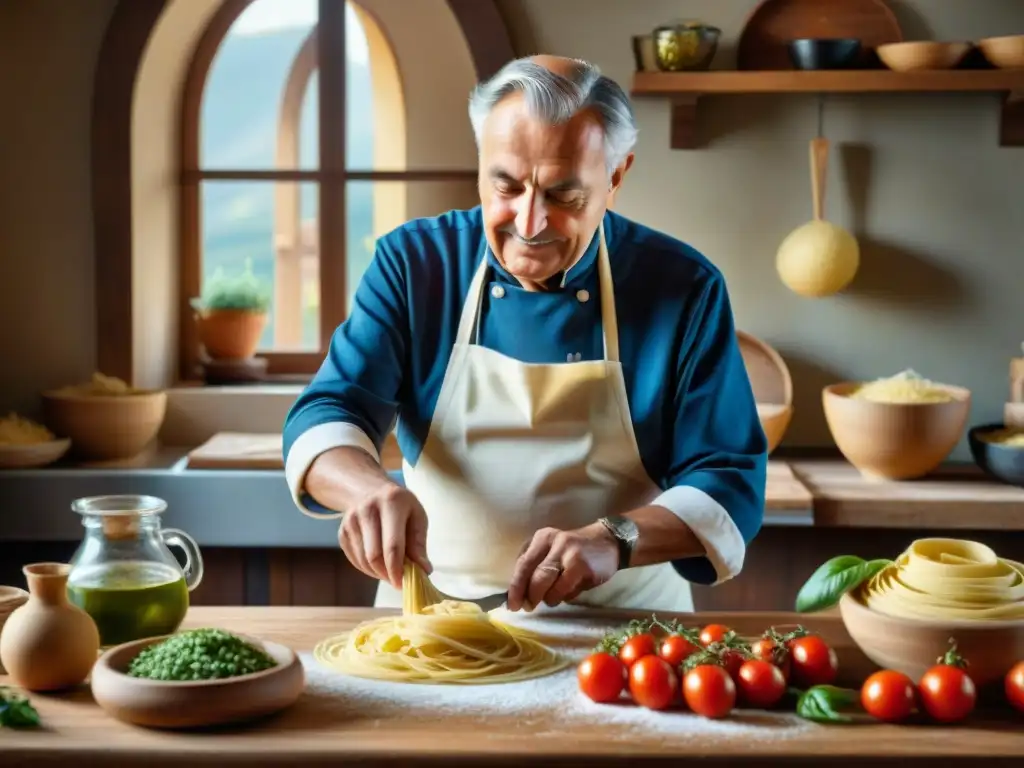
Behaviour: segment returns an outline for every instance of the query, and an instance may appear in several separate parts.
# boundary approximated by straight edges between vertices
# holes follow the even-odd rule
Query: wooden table
[[[719,722],[677,734],[632,729],[627,733],[596,721],[565,728],[520,716],[434,716],[429,709],[414,718],[340,717],[331,714],[321,692],[308,690],[292,708],[260,723],[217,732],[187,733],[158,732],[124,725],[105,716],[86,690],[64,695],[31,695],[46,727],[36,731],[0,730],[0,766],[30,765],[212,765],[241,764],[252,766],[346,765],[443,766],[472,764],[533,765],[683,764],[709,761],[748,765],[790,765],[805,762],[821,765],[901,764],[942,759],[941,765],[968,759],[1002,762],[1019,761],[1024,753],[1024,715],[976,716],[968,726],[819,725],[800,721],[799,734],[781,740],[770,736],[772,715],[756,712],[734,713],[737,723],[762,724],[767,737],[752,739]],[[382,612],[336,608],[204,607],[191,609],[186,626],[215,625],[285,643],[299,651],[309,651],[317,640]],[[852,645],[835,613],[810,617],[776,613],[708,613],[689,617],[688,623],[723,622],[746,634],[757,634],[766,626],[792,623],[798,619],[808,628],[822,633],[838,650],[845,683],[863,679],[872,667]],[[555,618],[589,624],[621,620],[623,615],[562,615]],[[445,690],[437,687],[438,702],[444,700]]]

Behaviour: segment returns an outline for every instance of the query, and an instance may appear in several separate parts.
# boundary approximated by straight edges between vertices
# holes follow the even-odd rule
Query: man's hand
[[[339,531],[339,543],[346,556],[354,566],[367,575],[388,582],[397,589],[401,589],[405,558],[417,563],[428,574],[433,570],[426,553],[427,516],[423,508],[412,492],[398,485],[389,483],[382,485],[345,513]]]
[[[539,530],[528,543],[516,564],[509,590],[507,609],[514,611],[524,608],[531,610],[542,602],[552,607],[575,598],[582,592],[607,582],[618,571],[619,553],[616,541],[603,525],[596,523],[578,529],[565,531],[549,528]]]

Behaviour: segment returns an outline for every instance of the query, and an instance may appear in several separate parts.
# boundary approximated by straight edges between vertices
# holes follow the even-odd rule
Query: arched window
[[[233,275],[250,268],[272,293],[272,306],[258,354],[268,359],[271,374],[307,374],[316,371],[334,329],[346,318],[357,283],[372,256],[375,238],[409,218],[476,204],[475,149],[465,112],[465,99],[475,79],[471,55],[463,43],[461,68],[435,60],[453,55],[439,50],[414,17],[446,8],[437,0],[419,0],[397,4],[390,0],[228,0],[213,15],[200,38],[186,78],[182,99],[181,298],[181,376],[194,379],[200,353],[188,304],[216,274]],[[451,107],[461,107],[464,129],[452,131]],[[442,126],[438,110],[449,111]]]

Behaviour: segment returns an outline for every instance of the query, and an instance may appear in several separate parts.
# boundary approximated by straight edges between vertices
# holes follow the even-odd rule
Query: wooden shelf
[[[1003,94],[999,146],[1024,146],[1024,69],[1018,70],[960,70],[899,73],[886,70],[808,71],[723,71],[677,73],[635,72],[631,93],[633,97],[670,99],[672,103],[670,144],[673,149],[693,149],[699,146],[696,124],[698,103],[701,97],[711,95],[818,93],[844,93],[985,92]]]

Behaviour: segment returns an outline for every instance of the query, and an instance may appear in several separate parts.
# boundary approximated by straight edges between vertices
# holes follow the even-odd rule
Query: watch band
[[[618,569],[621,570],[629,567],[633,550],[639,535],[639,530],[635,522],[622,516],[614,515],[600,518],[599,522],[610,532],[615,539],[619,549],[619,562]]]

